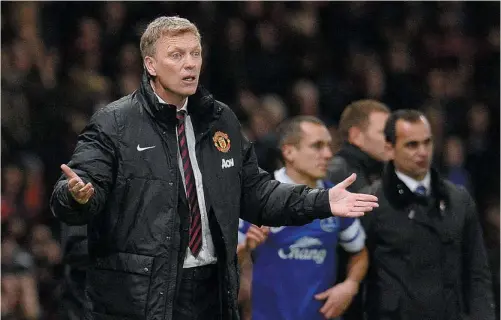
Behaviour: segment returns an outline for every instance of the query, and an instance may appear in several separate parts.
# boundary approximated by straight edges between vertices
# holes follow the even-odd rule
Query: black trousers
[[[220,297],[218,279],[217,264],[184,269],[177,299],[174,306],[173,320],[219,320],[222,318],[221,311]]]

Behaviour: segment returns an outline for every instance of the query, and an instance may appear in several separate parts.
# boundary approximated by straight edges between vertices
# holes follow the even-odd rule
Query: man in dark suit
[[[385,133],[388,153],[391,160],[386,166],[381,180],[367,188],[368,192],[378,196],[381,206],[363,221],[371,260],[367,279],[367,314],[369,320],[423,320],[494,319],[494,308],[490,275],[481,231],[474,202],[467,190],[457,186],[443,178],[431,167],[433,144],[433,139],[428,121],[423,114],[415,110],[400,110],[393,113],[386,122]]]

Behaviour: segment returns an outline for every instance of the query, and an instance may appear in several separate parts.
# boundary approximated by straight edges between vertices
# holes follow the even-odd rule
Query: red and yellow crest
[[[227,134],[223,132],[219,131],[217,131],[214,135],[213,139],[215,147],[221,152],[225,153],[229,151],[231,144]]]

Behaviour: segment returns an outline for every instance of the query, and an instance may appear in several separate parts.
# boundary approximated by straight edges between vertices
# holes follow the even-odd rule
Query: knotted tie
[[[190,214],[189,247],[192,253],[196,257],[200,251],[202,244],[202,234],[201,217],[197,194],[194,174],[189,155],[185,129],[185,124],[186,112],[182,110],[177,112],[177,118],[178,122],[177,129],[180,155],[181,155],[183,169],[184,173],[186,190],[186,196],[188,201]]]
[[[426,195],[427,190],[425,186],[420,185],[415,189],[414,193],[420,196],[426,196],[427,194]]]

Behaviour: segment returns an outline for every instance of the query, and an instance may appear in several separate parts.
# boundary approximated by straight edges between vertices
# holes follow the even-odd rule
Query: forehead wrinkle
[[[157,40],[156,45],[161,44],[167,45],[168,47],[175,46],[179,46],[180,43],[184,43],[189,44],[193,42],[195,43],[192,48],[201,48],[201,45],[199,41],[196,37],[197,36],[193,35],[193,40],[190,36],[188,39],[181,39],[188,34],[188,36],[191,34],[187,33],[186,34],[176,35],[174,36],[166,35],[162,37]]]

